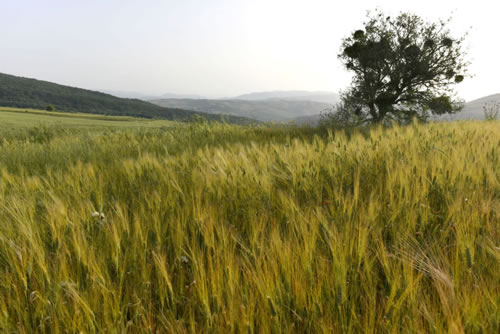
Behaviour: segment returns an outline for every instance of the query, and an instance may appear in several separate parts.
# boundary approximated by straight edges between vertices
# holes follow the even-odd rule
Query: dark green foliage
[[[428,102],[428,107],[432,110],[434,114],[439,115],[444,114],[449,112],[450,108],[452,108],[452,102],[450,97],[448,96],[441,96],[433,98]]]
[[[46,107],[46,111],[56,111],[56,109],[53,105],[49,105]]]
[[[413,118],[425,119],[431,114],[454,113],[462,109],[462,102],[453,100],[452,86],[463,81],[468,63],[464,59],[463,43],[464,37],[458,39],[451,37],[447,27],[448,21],[433,23],[424,22],[418,15],[403,13],[394,18],[387,17],[377,10],[374,15],[370,14],[362,29],[356,31],[343,40],[339,58],[348,70],[354,72],[353,85],[342,95],[343,101],[338,108],[337,119],[348,119],[349,123],[382,122],[389,120],[407,122]]]
[[[195,115],[211,120],[222,120],[222,116],[173,108],[165,108],[143,101],[135,99],[125,99],[94,91],[65,86],[38,80],[18,77],[0,73],[0,106],[49,110],[47,106],[64,112],[81,112],[97,114],[131,116],[154,119],[162,119],[188,121]],[[250,123],[255,121],[241,117],[231,116],[223,116],[224,120],[231,123]]]

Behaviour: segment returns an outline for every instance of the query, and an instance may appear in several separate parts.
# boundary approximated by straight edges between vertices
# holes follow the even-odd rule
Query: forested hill
[[[44,81],[14,76],[0,73],[0,106],[9,107],[45,109],[50,105],[60,111],[71,112],[79,112],[110,115],[120,115],[150,118],[186,121],[191,119],[195,116],[201,116],[209,120],[224,120],[231,123],[249,123],[254,121],[246,118],[226,115],[217,115],[174,108],[167,108],[155,105],[141,100],[120,98],[99,92],[66,86]]]

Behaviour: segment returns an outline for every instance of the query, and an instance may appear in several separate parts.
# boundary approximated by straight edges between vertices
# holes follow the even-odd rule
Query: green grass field
[[[0,122],[0,331],[7,333],[63,333],[67,332],[134,333],[227,333],[309,332],[329,333],[498,333],[500,329],[500,122],[458,122],[334,132],[307,128],[250,126],[204,123],[192,124],[80,115],[54,115],[43,112],[23,113],[1,110]],[[92,213],[104,213],[103,220]]]
[[[55,112],[31,109],[22,109],[16,108],[0,107],[0,129],[4,130],[40,126],[40,125],[51,126],[62,126],[66,128],[95,128],[99,129],[106,128],[148,127],[160,127],[171,126],[181,124],[166,120],[150,120],[124,116],[106,116],[94,114],[73,113],[63,112]]]

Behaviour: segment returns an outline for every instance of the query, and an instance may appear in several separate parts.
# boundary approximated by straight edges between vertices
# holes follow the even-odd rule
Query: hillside
[[[488,103],[500,103],[500,94],[494,94],[474,100],[466,103],[463,110],[458,113],[449,115],[437,116],[432,117],[433,120],[444,120],[448,121],[461,120],[484,120],[485,117],[484,114],[483,106]],[[318,114],[297,117],[293,120],[296,124],[301,125],[309,125],[313,126],[317,125],[322,115]]]
[[[220,120],[222,115],[212,115],[175,108],[166,108],[143,101],[134,99],[125,99],[94,91],[61,85],[45,81],[14,76],[0,73],[0,106],[10,107],[44,109],[49,105],[55,106],[57,110],[68,112],[77,112],[121,116],[125,116],[186,121],[192,119],[193,116],[201,116],[213,120]],[[251,120],[229,116],[224,116],[228,122],[241,123],[247,123]]]
[[[331,92],[313,91],[271,91],[267,92],[259,92],[241,95],[234,98],[234,99],[241,100],[257,101],[258,100],[276,100],[299,101],[312,101],[329,104],[330,105],[336,104],[339,100],[339,95]]]
[[[433,118],[439,120],[448,120],[452,121],[457,120],[484,120],[485,116],[484,113],[483,106],[488,103],[500,103],[500,94],[494,94],[473,100],[465,103],[463,110],[456,114],[440,116]]]
[[[483,106],[488,103],[500,103],[500,94],[494,94],[471,101],[466,103],[463,110],[459,114],[453,115],[452,119],[477,119],[479,120],[484,119],[484,113]]]
[[[250,101],[252,100],[218,100],[196,99],[162,99],[149,101],[160,106],[171,108],[177,108],[193,110],[212,114],[216,113],[232,115],[251,118],[261,121],[287,121],[298,117],[316,114],[332,106],[330,104],[311,101],[268,100]]]
[[[164,128],[175,126],[181,126],[186,123],[167,120],[159,120],[133,117],[129,116],[111,116],[96,114],[75,113],[61,112],[51,112],[43,110],[11,108],[9,107],[0,107],[0,130],[4,136],[6,132],[18,132],[24,129],[32,127],[50,128],[55,127],[72,131],[82,129],[105,130],[113,129],[154,128]]]
[[[317,114],[313,115],[298,117],[291,121],[300,126],[304,125],[313,126],[317,126],[319,123],[321,119],[322,115],[320,114]]]
[[[139,92],[131,91],[123,91],[107,90],[103,89],[97,91],[117,97],[133,99],[137,99],[145,101],[160,99],[169,99],[173,98],[180,99],[178,98],[187,99],[203,99],[204,97],[197,95],[186,94],[182,94],[167,93],[160,95],[147,94]]]

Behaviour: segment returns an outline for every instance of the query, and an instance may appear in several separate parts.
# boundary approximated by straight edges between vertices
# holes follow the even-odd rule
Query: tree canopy
[[[339,58],[345,67],[354,74],[351,87],[342,93],[342,100],[334,117],[358,124],[369,122],[379,123],[389,120],[408,121],[415,117],[426,120],[431,114],[438,115],[458,112],[464,104],[455,98],[453,87],[464,80],[467,73],[467,65],[463,43],[466,37],[454,38],[447,27],[450,20],[435,22],[426,22],[419,16],[409,13],[402,13],[393,18],[379,11],[369,14],[363,28],[355,31],[343,39]]]

